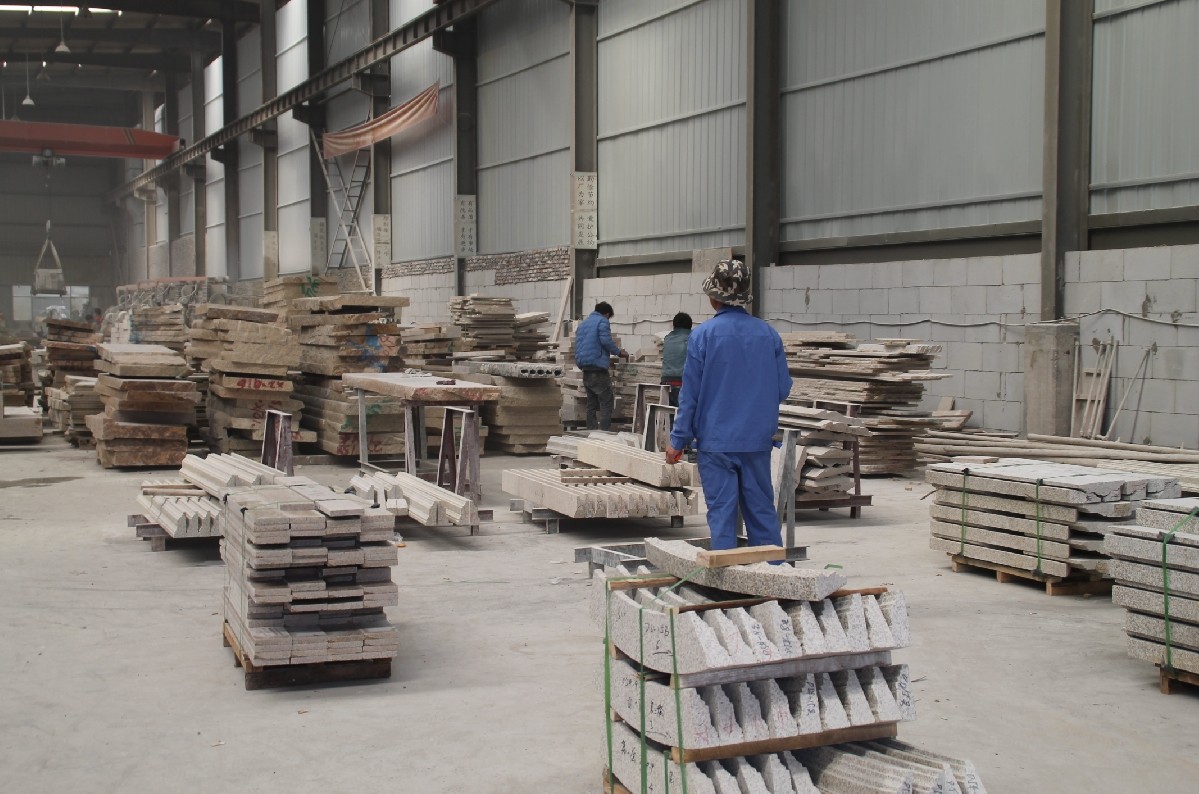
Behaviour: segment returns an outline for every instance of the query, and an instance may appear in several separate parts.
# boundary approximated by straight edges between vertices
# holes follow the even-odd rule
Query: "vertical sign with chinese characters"
[[[572,172],[573,187],[572,194],[573,203],[571,216],[572,224],[572,245],[577,249],[594,250],[598,248],[598,174],[594,172]]]
[[[455,195],[455,219],[454,224],[455,246],[455,256],[459,258],[473,256],[477,253],[477,199],[475,195]]]

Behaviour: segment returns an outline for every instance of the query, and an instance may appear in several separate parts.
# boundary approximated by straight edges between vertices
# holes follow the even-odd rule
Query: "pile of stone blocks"
[[[561,375],[561,367],[552,362],[490,362],[458,365],[473,380],[501,387],[499,402],[487,403],[482,410],[482,420],[488,429],[487,448],[511,454],[543,454],[548,438],[561,432],[559,413],[561,395],[555,379]]]
[[[312,274],[295,274],[283,276],[264,282],[261,303],[263,308],[272,309],[285,316],[290,312],[293,300],[306,297],[321,297],[334,296],[340,293],[337,277]]]
[[[89,323],[80,321],[49,319],[45,322],[47,331],[45,343],[47,365],[51,376],[51,386],[62,387],[69,375],[91,377],[95,375],[96,346],[102,339]]]
[[[461,339],[461,333],[450,324],[420,324],[413,326],[405,326],[401,332],[403,366],[410,368],[414,368],[432,372],[448,372],[453,366],[452,355]]]
[[[460,330],[462,336],[458,352],[473,352],[492,353],[503,359],[515,346],[515,322],[517,314],[512,299],[508,297],[490,297],[472,295],[455,297],[448,303],[452,323]]]
[[[932,753],[895,740],[899,723],[916,718],[908,666],[892,662],[892,653],[911,644],[906,602],[902,593],[883,587],[847,591],[840,571],[761,563],[705,568],[699,548],[684,542],[649,538],[644,549],[650,566],[608,568],[600,577],[590,612],[606,633],[605,691],[612,717],[606,728],[603,757],[610,770],[609,783],[665,794],[685,789],[700,792],[814,792],[985,791],[971,763]]]
[[[862,420],[838,412],[801,406],[783,405],[780,409],[779,428],[795,430],[797,434],[794,478],[797,506],[802,508],[804,502],[843,499],[855,494],[859,484],[856,470],[858,446],[870,433]],[[776,494],[781,494],[784,466],[782,449],[774,449],[772,455],[772,467]]]
[[[130,309],[125,316],[125,322],[119,325],[119,330],[113,341],[148,345],[155,344],[167,347],[176,352],[182,353],[189,338],[185,307],[181,304],[171,304],[162,306],[140,306]]]
[[[293,394],[301,350],[292,331],[280,323],[279,312],[271,310],[208,304],[198,307],[192,325],[188,353],[209,376],[205,385],[207,434],[210,446],[219,452],[257,454],[261,452],[268,410],[292,415],[293,444],[316,439],[314,434],[300,431],[300,413],[303,405]]]
[[[942,346],[908,339],[881,339],[871,343],[857,343],[851,335],[820,333],[782,334],[793,384],[790,400],[800,404],[814,404],[819,407],[836,407],[850,404],[860,406],[860,416],[872,433],[860,442],[861,471],[865,474],[902,474],[915,468],[918,462],[914,441],[939,423],[918,407],[924,392],[924,382],[949,377],[947,373],[934,373],[930,369]]]
[[[297,386],[297,395],[304,405],[302,423],[305,429],[314,433],[317,446],[326,453],[339,456],[357,456],[360,444],[358,399],[353,389],[346,387],[340,376],[335,379],[307,374]],[[405,449],[405,430],[402,404],[396,398],[383,395],[367,394],[366,399],[368,452],[371,456],[404,454]]]
[[[226,564],[224,606],[226,641],[233,645],[243,666],[258,668],[392,659],[398,651],[398,636],[383,610],[398,603],[398,590],[390,575],[398,556],[392,542],[394,519],[390,512],[301,477],[276,479],[276,484],[230,489],[221,552]]]
[[[529,505],[548,509],[568,518],[645,518],[660,517],[677,518],[698,514],[699,497],[693,489],[660,489],[633,482],[580,482],[577,472],[549,469],[509,469],[502,472],[502,491],[523,500]]]
[[[9,407],[25,406],[30,408],[33,404],[35,385],[31,360],[31,348],[26,342],[20,342],[12,344],[0,345],[0,399],[3,405]]]
[[[106,343],[99,345],[96,366],[100,372],[94,387],[104,406],[103,413],[87,416],[85,421],[95,440],[98,460],[104,468],[123,467],[178,467],[187,453],[189,426],[194,425],[199,394],[194,383],[184,379],[190,369],[178,353],[162,345]]]
[[[1199,497],[1171,499],[1148,499],[1141,503],[1131,524],[1121,525],[1106,536],[1103,549],[1111,559],[1111,573],[1117,583],[1112,590],[1112,602],[1126,609],[1125,628],[1129,656],[1156,664],[1162,670],[1162,690],[1169,691],[1169,679],[1182,679],[1192,684],[1199,684],[1199,514]],[[1167,621],[1170,629],[1167,645]]]
[[[925,480],[937,487],[930,510],[931,548],[947,552],[957,563],[1030,574],[1028,578],[1049,577],[1065,580],[1102,580],[1111,577],[1109,561],[1104,552],[1104,537],[1125,527],[1143,500],[1169,499],[1182,495],[1177,480],[1167,477],[1016,458],[987,463],[958,462],[931,464],[926,469]]]
[[[697,464],[684,461],[674,464],[667,464],[661,452],[650,452],[618,442],[597,437],[579,438],[576,445],[575,459],[580,463],[628,477],[633,480],[657,488],[681,488],[696,487],[700,484]]]
[[[103,404],[95,390],[96,378],[67,375],[61,387],[46,387],[46,393],[48,416],[52,424],[60,430],[66,440],[74,446],[81,448],[91,448],[95,443],[91,432],[86,423],[86,417],[103,412]]]

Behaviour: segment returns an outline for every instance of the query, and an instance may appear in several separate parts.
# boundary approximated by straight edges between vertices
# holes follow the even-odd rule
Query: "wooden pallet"
[[[253,665],[245,656],[227,621],[223,626],[223,645],[232,649],[235,666],[243,668],[245,675],[244,685],[246,690],[315,684],[390,678],[391,674],[392,659],[379,659],[270,666],[262,667]]]
[[[1058,577],[1010,567],[995,563],[970,558],[955,554],[949,554],[954,573],[970,570],[984,570],[994,572],[997,581],[1001,583],[1018,582],[1031,582],[1043,584],[1047,595],[1053,596],[1064,595],[1087,595],[1110,594],[1114,582],[1110,579],[1080,579]]]
[[[1188,671],[1174,669],[1169,671],[1165,667],[1159,666],[1159,686],[1162,694],[1176,694],[1180,692],[1199,694],[1199,675]]]

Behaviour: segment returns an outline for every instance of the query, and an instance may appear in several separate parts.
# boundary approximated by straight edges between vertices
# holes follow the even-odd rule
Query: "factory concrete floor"
[[[458,530],[411,530],[395,571],[401,604],[388,613],[401,630],[402,648],[389,681],[248,692],[221,639],[221,565],[215,543],[183,544],[155,554],[126,527],[143,473],[101,470],[93,457],[49,436],[37,449],[0,451],[0,790],[16,792],[271,792],[386,791],[409,792],[596,792],[601,777],[601,633],[587,615],[591,587],[584,566],[573,563],[573,547],[656,535],[686,537],[704,533],[702,518],[672,532],[661,521],[575,522],[553,537],[507,512],[498,474],[506,466],[544,465],[542,460],[485,459],[486,503],[498,510],[479,538]],[[805,515],[800,537],[815,562],[842,564],[853,586],[887,584],[906,592],[915,644],[896,657],[911,666],[919,719],[901,727],[900,739],[973,759],[991,792],[1194,792],[1199,778],[1199,695],[1160,695],[1153,667],[1124,656],[1121,612],[1104,597],[1047,597],[1042,590],[971,573],[951,574],[945,556],[927,549],[927,486],[915,480],[869,479],[875,504],[856,522],[840,511]],[[329,484],[348,485],[350,467],[310,466],[299,471]]]

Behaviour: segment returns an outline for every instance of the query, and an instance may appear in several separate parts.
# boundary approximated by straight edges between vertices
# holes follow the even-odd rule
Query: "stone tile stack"
[[[3,405],[11,408],[20,406],[29,407],[33,405],[35,386],[31,361],[31,348],[26,342],[20,342],[12,344],[0,345],[0,388]]]
[[[487,448],[513,454],[542,454],[548,438],[561,432],[559,413],[562,396],[555,379],[561,375],[561,367],[552,363],[526,362],[488,362],[464,366],[470,380],[500,386],[500,401],[485,404],[482,410],[482,419],[488,429]]]
[[[359,452],[359,415],[357,398],[354,390],[346,387],[341,379],[307,375],[297,384],[296,395],[304,406],[302,422],[305,429],[315,433],[315,442],[320,449],[329,454],[341,456],[357,456]],[[368,452],[372,457],[404,454],[405,449],[404,420],[402,405],[393,397],[371,394],[366,396]]]
[[[48,415],[50,420],[62,433],[65,439],[74,446],[81,448],[92,448],[95,444],[92,434],[86,423],[86,417],[103,412],[103,404],[95,390],[96,378],[67,375],[62,387],[49,387],[46,390]]]
[[[453,365],[452,356],[461,339],[461,333],[450,324],[423,324],[414,326],[405,326],[401,332],[403,366],[431,372],[449,372]]]
[[[187,364],[177,352],[160,345],[107,343],[99,345],[96,366],[100,372],[95,388],[104,406],[104,412],[86,417],[86,423],[95,439],[98,459],[103,467],[178,467],[187,453],[188,427],[194,424],[199,395],[193,382],[183,379],[189,372]]]
[[[860,447],[862,474],[901,474],[916,468],[915,440],[938,423],[919,408],[925,381],[950,377],[945,373],[933,373],[929,369],[942,347],[906,339],[881,339],[871,343],[855,343],[850,335],[820,333],[816,334],[783,334],[784,344],[793,381],[791,402],[834,408],[847,404],[860,405],[859,416],[864,419],[872,435],[862,440]]]
[[[399,649],[398,636],[383,610],[398,603],[398,590],[390,575],[398,553],[393,542],[394,516],[384,509],[301,478],[285,478],[273,484],[230,489],[221,551],[226,564],[224,607],[227,640],[234,642],[246,669],[392,659]]]
[[[337,279],[332,276],[309,274],[292,274],[264,282],[261,304],[263,308],[272,309],[285,316],[291,311],[291,301],[299,298],[336,296],[340,292]]]
[[[760,548],[707,553],[685,542],[648,538],[644,548],[651,567],[607,569],[600,578],[590,612],[605,632],[605,707],[610,713],[602,752],[613,783],[657,794],[684,790],[714,794],[729,792],[808,792],[985,791],[971,763],[925,751],[894,739],[899,723],[916,718],[907,665],[893,663],[891,653],[910,644],[906,601],[901,593],[884,587],[846,591],[844,576],[834,570],[735,562],[764,552]]]
[[[1140,503],[1133,522],[1117,527],[1105,537],[1104,550],[1111,559],[1111,573],[1117,583],[1112,590],[1112,602],[1126,609],[1125,622],[1128,655],[1152,663],[1160,669],[1162,691],[1171,692],[1173,681],[1180,680],[1199,686],[1199,514],[1199,497],[1169,499],[1148,499]]]
[[[462,338],[456,352],[477,352],[497,354],[501,357],[515,346],[515,323],[517,315],[511,298],[472,295],[452,298],[449,304],[449,309],[452,323],[461,330]]]
[[[96,373],[94,366],[96,355],[96,346],[102,339],[89,323],[69,320],[47,319],[46,324],[47,332],[45,344],[47,365],[51,375],[51,386],[62,387],[65,383],[68,376],[94,377]]]
[[[300,357],[300,348],[291,330],[280,323],[279,313],[274,310],[207,304],[198,308],[192,326],[193,339],[188,346],[188,354],[200,361],[200,369],[209,374],[206,386],[206,417],[209,443],[214,450],[224,453],[238,452],[256,456],[262,449],[267,411],[277,411],[292,415],[293,444],[314,440],[314,433],[306,438],[300,427],[300,412],[303,406],[293,393]]]
[[[870,435],[862,420],[832,411],[784,404],[780,409],[779,427],[797,430],[797,506],[802,508],[805,501],[819,501],[844,498],[854,494],[856,489],[854,469],[855,441],[859,442]],[[772,456],[772,469],[774,473],[776,493],[780,490],[783,470],[783,455],[781,449],[775,449]]]
[[[129,314],[129,341],[138,344],[159,344],[182,354],[189,337],[185,309],[180,303],[161,306],[148,306],[134,307]]]
[[[1112,574],[1103,539],[1112,533],[1124,531],[1138,506],[1148,500],[1171,499],[1181,495],[1180,485],[1173,478],[1016,458],[987,463],[940,463],[927,466],[925,480],[937,487],[930,510],[931,548],[948,553],[956,564],[992,569],[1002,573],[1049,582],[1048,592],[1069,592],[1069,583],[1107,580]]]

